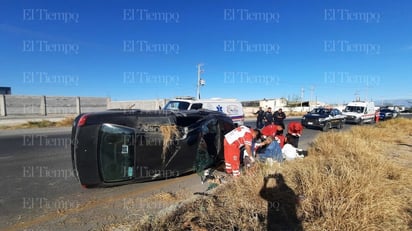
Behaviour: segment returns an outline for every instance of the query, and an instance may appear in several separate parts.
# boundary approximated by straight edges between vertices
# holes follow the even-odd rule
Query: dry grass
[[[289,111],[287,113],[286,111],[286,115],[289,117],[294,116],[303,116],[307,114],[307,112],[299,112]]]
[[[67,117],[62,120],[56,122],[48,120],[34,121],[29,121],[25,123],[16,125],[6,125],[0,126],[0,129],[19,129],[34,128],[38,128],[57,127],[68,127],[72,126],[73,120],[74,122],[74,117]]]
[[[146,217],[135,224],[133,230],[308,230],[412,230],[412,224],[412,120],[404,119],[395,119],[372,126],[357,126],[349,131],[336,133],[324,133],[319,136],[309,150],[310,154],[307,158],[270,167],[264,164],[256,165],[253,170],[235,180],[216,188],[212,195],[195,198],[191,203],[183,204],[166,216],[154,217]],[[264,187],[264,177],[277,172],[278,182],[271,178]],[[284,176],[284,184],[279,176]]]
[[[162,157],[162,161],[163,165],[165,163],[166,155],[167,152],[169,148],[170,144],[172,144],[173,139],[177,137],[179,137],[179,132],[176,126],[177,125],[161,125],[160,128],[161,133],[163,137],[162,154],[161,159]]]

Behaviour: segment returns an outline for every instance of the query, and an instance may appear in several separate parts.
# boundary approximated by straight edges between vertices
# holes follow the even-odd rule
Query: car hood
[[[309,118],[325,118],[329,117],[329,115],[323,114],[313,114],[312,113],[304,115],[304,117]]]

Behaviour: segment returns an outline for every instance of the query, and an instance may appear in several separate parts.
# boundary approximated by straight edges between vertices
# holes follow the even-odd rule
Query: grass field
[[[350,131],[322,133],[309,148],[309,156],[303,159],[270,166],[263,164],[256,165],[240,177],[212,190],[211,194],[195,198],[190,203],[180,204],[174,211],[162,216],[142,216],[141,220],[127,226],[132,230],[290,230],[412,230],[412,120],[399,118],[387,121],[371,126],[355,126]]]
[[[1,124],[0,129],[10,129],[39,128],[58,127],[68,127],[72,126],[72,122],[73,124],[74,117],[68,117],[56,122],[48,120],[34,121],[29,121],[25,123],[17,125],[2,125]]]

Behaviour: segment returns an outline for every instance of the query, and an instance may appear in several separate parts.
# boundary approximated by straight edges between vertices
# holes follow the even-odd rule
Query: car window
[[[316,108],[312,110],[311,113],[314,114],[321,114],[322,113],[322,109],[318,108]]]
[[[167,110],[188,110],[188,109],[190,105],[190,103],[189,102],[179,101],[170,101],[165,105],[164,109]]]
[[[356,106],[347,106],[345,109],[346,112],[353,112],[362,113],[364,111],[364,107]]]
[[[341,114],[339,110],[335,109],[333,109],[331,113],[332,116],[340,115]]]
[[[192,104],[192,105],[190,109],[191,110],[195,110],[202,109],[202,103],[196,103]]]

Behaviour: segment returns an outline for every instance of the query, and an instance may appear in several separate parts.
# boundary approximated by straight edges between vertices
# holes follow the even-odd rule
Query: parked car
[[[381,108],[379,112],[380,121],[381,120],[385,120],[393,118],[396,118],[397,117],[399,113],[397,111],[386,108]]]
[[[356,124],[373,123],[375,122],[375,105],[373,101],[351,101],[353,102],[349,102],[343,111],[343,115],[345,116],[345,122],[348,123]]]
[[[223,152],[223,143],[224,135],[233,129],[234,125],[230,117],[222,113],[208,110],[174,111],[112,110],[102,112],[82,114],[75,118],[72,130],[72,144],[71,148],[72,162],[75,174],[81,185],[86,187],[99,186],[109,186],[176,177],[189,172],[198,171],[222,163],[224,159]]]
[[[314,109],[303,116],[301,120],[301,124],[306,128],[316,128],[321,129],[324,131],[326,131],[334,127],[340,129],[342,128],[344,123],[345,123],[345,117],[339,109],[333,108],[328,108],[320,107]]]

